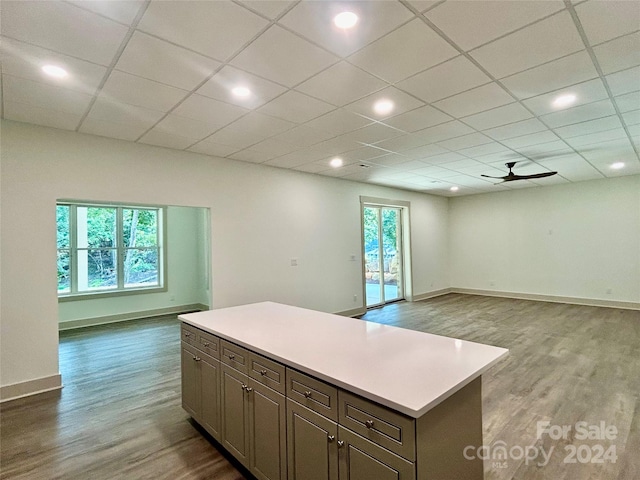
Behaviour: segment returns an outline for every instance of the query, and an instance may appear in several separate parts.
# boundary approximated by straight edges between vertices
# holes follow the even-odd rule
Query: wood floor
[[[510,348],[510,356],[483,376],[484,444],[490,448],[503,444],[512,454],[502,461],[485,460],[485,478],[489,480],[524,479],[640,479],[640,312],[465,295],[451,294],[422,302],[394,304],[366,313],[366,320]],[[179,325],[174,316],[60,333],[60,368],[65,386],[61,393],[51,393],[4,403],[0,408],[0,479],[168,479],[246,479],[248,475],[216,450],[215,444],[198,430],[180,406]],[[600,426],[600,421],[618,428],[615,440],[578,440],[574,426],[581,421]],[[538,421],[548,421],[550,425],[572,426],[566,439],[536,438]],[[553,452],[545,467],[516,456],[528,446]],[[596,444],[615,449],[617,461],[600,463],[579,463],[597,452]],[[565,462],[572,446],[580,452],[573,464]]]

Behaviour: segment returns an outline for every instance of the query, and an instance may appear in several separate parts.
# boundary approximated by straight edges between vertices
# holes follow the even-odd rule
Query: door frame
[[[409,301],[413,301],[412,275],[411,260],[410,225],[410,202],[400,200],[396,200],[365,196],[360,196],[360,225],[361,229],[360,244],[362,263],[362,290],[363,308],[379,308],[382,304],[368,307],[366,300],[366,271],[364,245],[364,206],[384,207],[400,209],[400,213],[401,217],[400,222],[402,230],[400,236],[402,255],[401,261],[402,265],[401,269],[402,277],[404,300]]]

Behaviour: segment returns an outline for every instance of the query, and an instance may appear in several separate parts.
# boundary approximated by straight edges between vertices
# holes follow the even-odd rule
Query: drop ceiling
[[[221,1],[1,1],[2,58],[1,114],[6,119],[317,174],[449,196],[532,187],[640,173],[640,1],[459,1]],[[554,177],[498,184],[482,175],[504,176],[508,161],[516,161],[516,174],[559,171]],[[333,16],[348,9],[360,17],[352,30],[334,27]],[[69,73],[65,78],[48,77],[41,69],[46,64],[62,67]],[[376,114],[372,106],[380,99],[392,100],[394,107],[390,113]],[[576,102],[561,109],[553,106],[556,97],[572,93]],[[231,91],[239,85],[250,89],[250,95],[236,98]],[[335,157],[343,158],[343,167],[333,168],[328,164]],[[624,169],[611,169],[616,162],[624,162]]]

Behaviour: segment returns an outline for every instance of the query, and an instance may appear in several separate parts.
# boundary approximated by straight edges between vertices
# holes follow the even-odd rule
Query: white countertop
[[[507,349],[436,335],[270,302],[259,303],[182,315],[177,318],[187,323],[294,368],[410,416],[417,418],[481,375],[508,353]]]

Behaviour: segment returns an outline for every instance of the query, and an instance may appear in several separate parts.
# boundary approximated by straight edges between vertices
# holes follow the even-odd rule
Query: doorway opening
[[[403,246],[403,207],[362,203],[364,270],[364,288],[367,308],[375,307],[405,299],[405,276]]]

